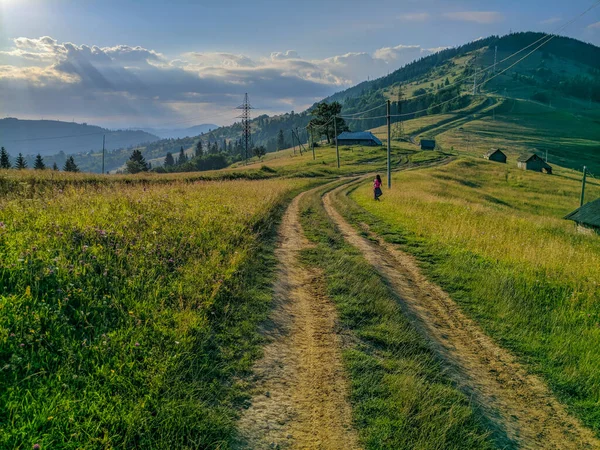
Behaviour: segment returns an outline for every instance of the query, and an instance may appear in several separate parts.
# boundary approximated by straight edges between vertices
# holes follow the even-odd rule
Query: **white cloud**
[[[600,29],[600,22],[596,22],[596,23],[591,24],[586,27],[588,29]]]
[[[261,113],[274,113],[300,109],[341,89],[367,79],[381,76],[438,49],[425,49],[417,45],[401,45],[378,49],[374,53],[352,52],[323,59],[303,59],[296,51],[274,52],[262,59],[223,52],[188,52],[171,59],[151,49],[121,45],[106,47],[61,43],[50,37],[14,39],[12,48],[0,54],[0,115],[30,117],[34,114],[57,117],[79,117],[102,124],[114,126],[117,119],[119,126],[153,125],[198,117],[198,122],[211,120],[211,113],[231,110],[231,115],[219,123],[228,123],[236,115],[232,108],[238,105],[242,95],[247,92],[251,95],[253,104],[261,109]]]
[[[403,14],[399,16],[398,17],[399,20],[410,22],[423,22],[429,20],[431,16],[429,13],[425,12],[421,12],[417,13],[411,13]]]
[[[489,24],[499,22],[503,20],[504,16],[500,12],[492,11],[465,11],[461,12],[454,12],[444,13],[444,17],[452,20],[461,21],[473,22],[481,24]]]
[[[275,52],[271,53],[271,59],[274,60],[298,59],[300,59],[298,54],[296,51],[290,50],[285,51],[287,52]]]

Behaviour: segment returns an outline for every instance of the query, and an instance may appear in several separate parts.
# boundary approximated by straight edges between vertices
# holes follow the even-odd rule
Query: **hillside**
[[[102,150],[102,137],[106,135],[106,149],[111,150],[133,146],[158,140],[158,136],[140,130],[110,130],[92,125],[50,120],[22,120],[14,118],[0,119],[0,145],[4,146],[13,157],[20,153],[27,155],[34,155],[39,154],[46,156],[62,152],[69,154],[91,151]]]
[[[539,33],[516,33],[501,37],[493,36],[430,55],[407,65],[382,78],[362,83],[328,97],[324,101],[340,101],[345,116],[377,108],[364,115],[364,119],[347,121],[352,130],[375,129],[385,135],[379,127],[385,125],[385,100],[392,100],[391,113],[404,115],[392,119],[394,139],[409,139],[427,131],[428,136],[440,136],[445,146],[466,150],[466,136],[460,138],[459,131],[469,130],[474,142],[481,144],[476,152],[491,145],[505,145],[519,152],[535,147],[542,152],[548,150],[554,162],[580,169],[582,164],[593,165],[600,172],[600,161],[595,146],[600,137],[596,132],[600,113],[600,48],[574,39],[557,36],[514,67],[510,67],[539,44],[511,58],[514,53],[549,36]],[[303,129],[310,119],[309,112],[272,117],[262,116],[252,121],[253,141],[272,150],[279,130],[283,129],[287,139],[293,128]],[[238,139],[242,127],[236,124],[212,131],[216,139]],[[497,46],[498,63],[493,71],[494,55]],[[477,88],[473,96],[473,79],[475,73]],[[400,89],[404,100],[398,105]]]
[[[218,125],[212,124],[202,124],[194,126],[185,128],[170,129],[164,128],[143,128],[140,130],[157,136],[163,139],[174,139],[197,136],[208,132],[217,128],[219,128]]]

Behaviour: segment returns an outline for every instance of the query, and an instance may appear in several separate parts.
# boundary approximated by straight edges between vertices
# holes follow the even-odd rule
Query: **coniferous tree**
[[[185,153],[183,146],[180,149],[180,151],[179,156],[177,161],[177,165],[181,165],[186,163],[188,160],[187,156]]]
[[[79,169],[74,160],[73,156],[69,156],[66,160],[63,170],[66,172],[79,172]]]
[[[145,172],[149,170],[149,166],[139,149],[135,149],[126,164],[127,170],[129,173],[133,174],[141,172]]]
[[[46,168],[45,164],[41,155],[39,154],[37,154],[34,164],[34,169],[39,170],[45,170]]]
[[[1,147],[0,154],[0,168],[4,169],[8,169],[12,167],[11,166],[9,155],[7,151],[6,151],[4,147]]]
[[[167,167],[171,167],[175,165],[175,161],[171,152],[167,152],[166,156],[165,157],[164,166]]]
[[[203,149],[203,147],[202,140],[199,140],[195,148],[195,156],[198,157],[202,157],[204,152]]]
[[[59,171],[59,168],[56,162],[54,162],[53,165],[53,171]]]
[[[15,165],[18,170],[26,169],[27,167],[27,163],[25,159],[21,153],[19,153],[17,158],[16,159],[16,163]]]
[[[280,129],[278,133],[277,142],[277,150],[283,150],[285,147],[285,141],[284,134],[282,129]]]

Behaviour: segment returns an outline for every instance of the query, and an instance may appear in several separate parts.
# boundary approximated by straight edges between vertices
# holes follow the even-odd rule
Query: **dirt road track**
[[[315,269],[308,269],[300,264],[298,257],[300,251],[310,245],[304,236],[299,220],[299,202],[304,193],[295,198],[286,211],[279,230],[279,240],[276,255],[279,262],[275,294],[275,308],[266,334],[270,342],[265,346],[263,358],[254,367],[255,385],[251,407],[245,411],[239,423],[240,441],[237,448],[262,449],[272,448],[289,449],[355,450],[359,448],[357,435],[352,426],[351,407],[348,401],[348,387],[341,356],[341,338],[337,328],[335,307],[324,294],[324,287],[321,273]]]
[[[348,242],[360,250],[368,261],[386,280],[397,295],[404,310],[451,368],[450,374],[461,389],[474,399],[484,414],[505,433],[514,444],[520,448],[551,449],[575,449],[600,448],[600,442],[593,433],[568,414],[564,406],[558,402],[540,378],[527,373],[510,353],[497,345],[481,331],[478,325],[464,315],[448,295],[422,275],[413,257],[374,236],[378,243],[374,243],[360,235],[335,209],[335,196],[343,195],[348,186],[341,186],[323,197],[326,210]]]

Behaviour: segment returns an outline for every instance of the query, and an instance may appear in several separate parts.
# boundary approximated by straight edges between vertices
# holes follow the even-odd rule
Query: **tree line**
[[[28,163],[25,157],[20,152],[12,164],[10,156],[5,147],[0,147],[0,169],[12,169],[23,170],[28,168]],[[58,172],[60,170],[56,162],[53,163],[51,168],[46,165],[42,156],[38,153],[35,158],[33,166],[34,170],[42,170],[51,169]],[[79,169],[75,161],[73,156],[68,156],[62,170],[66,172],[79,172]]]

